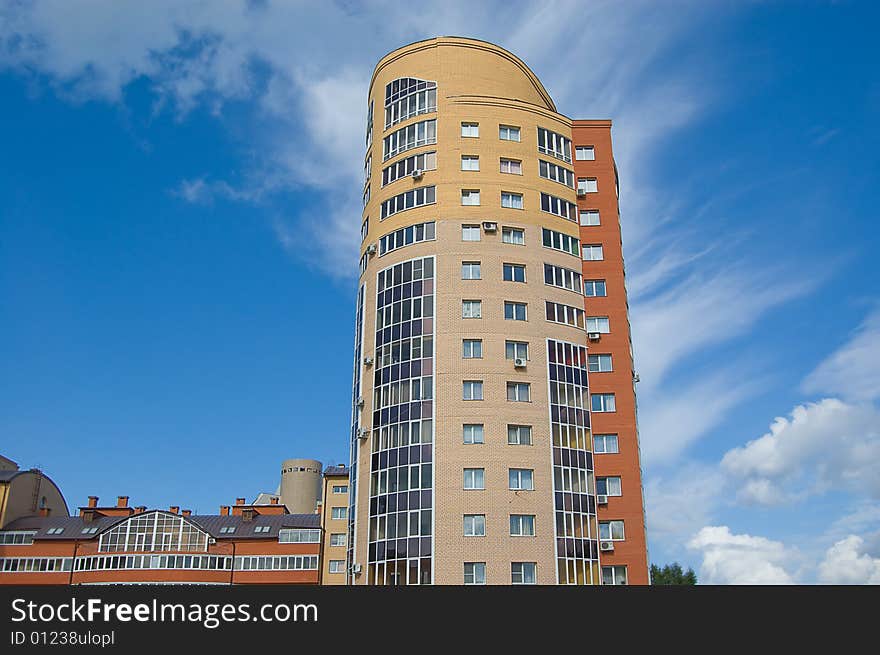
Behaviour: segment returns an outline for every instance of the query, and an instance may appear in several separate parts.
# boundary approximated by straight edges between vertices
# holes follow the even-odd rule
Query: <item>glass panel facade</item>
[[[598,584],[600,580],[594,579],[598,563],[598,547],[596,529],[596,511],[590,426],[587,349],[583,346],[566,342],[547,340],[550,389],[550,422],[552,436],[556,549],[559,584]]]
[[[379,271],[377,285],[374,380],[374,399],[371,440],[372,444],[369,515],[368,584],[390,585],[427,584],[432,583],[433,477],[434,281],[434,257],[426,257],[403,262]]]

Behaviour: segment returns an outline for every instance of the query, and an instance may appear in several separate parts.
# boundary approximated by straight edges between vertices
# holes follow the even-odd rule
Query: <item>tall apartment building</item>
[[[368,97],[361,257],[355,328],[348,556],[351,584],[569,584],[648,583],[632,371],[609,123],[574,122],[559,113],[543,85],[520,59],[498,46],[470,39],[443,37],[407,45],[381,58],[374,72]],[[577,176],[597,182],[598,195],[579,194]],[[572,159],[580,142],[593,147],[594,161]],[[604,297],[597,297],[597,281],[605,279]],[[609,257],[596,264],[603,248]],[[599,210],[597,226],[589,212]]]

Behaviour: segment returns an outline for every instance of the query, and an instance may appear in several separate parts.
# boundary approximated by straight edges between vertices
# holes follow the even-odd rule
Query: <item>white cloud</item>
[[[688,543],[688,548],[700,552],[703,558],[699,576],[700,582],[706,584],[792,584],[796,581],[792,572],[799,557],[796,551],[786,547],[783,543],[762,537],[745,534],[732,534],[727,526],[708,526],[701,529]]]
[[[860,536],[851,535],[829,547],[824,559],[818,567],[818,577],[821,582],[829,584],[880,584],[880,558],[873,557],[864,551],[865,542]]]
[[[874,310],[857,330],[851,339],[822,362],[803,382],[802,389],[808,393],[822,393],[840,395],[848,400],[859,401],[873,400],[880,398],[880,310]]]
[[[649,477],[645,483],[644,492],[649,535],[652,542],[675,548],[709,522],[719,502],[719,498],[724,485],[724,479],[717,467],[690,462],[664,475],[654,475]]]
[[[880,476],[876,475],[880,461],[880,413],[873,406],[849,404],[836,399],[825,399],[819,402],[796,406],[789,418],[777,417],[766,434],[726,453],[722,460],[722,468],[742,484],[738,497],[746,503],[767,504],[785,502],[811,494],[824,492],[830,489],[847,490],[880,498]]]

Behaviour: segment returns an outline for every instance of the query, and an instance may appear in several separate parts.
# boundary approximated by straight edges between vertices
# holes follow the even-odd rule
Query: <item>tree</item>
[[[677,561],[671,565],[667,564],[661,568],[653,563],[650,568],[651,580],[652,585],[697,585],[697,577],[692,568],[688,568],[685,572]]]

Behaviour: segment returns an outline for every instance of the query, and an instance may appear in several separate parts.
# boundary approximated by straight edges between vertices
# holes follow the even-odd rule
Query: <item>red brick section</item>
[[[609,316],[610,333],[602,335],[599,341],[589,341],[588,350],[590,354],[611,354],[613,371],[589,374],[590,393],[615,393],[616,413],[592,413],[593,434],[618,434],[619,454],[599,454],[594,457],[595,476],[621,476],[622,497],[609,497],[608,504],[598,508],[598,521],[623,520],[625,524],[625,540],[616,542],[613,553],[601,552],[601,566],[626,565],[629,584],[648,584],[647,557],[640,461],[637,433],[630,332],[625,284],[617,190],[617,178],[613,156],[610,120],[575,120],[573,124],[573,156],[577,146],[594,146],[594,161],[574,161],[575,176],[579,178],[596,178],[598,192],[578,197],[579,210],[595,209],[600,212],[600,226],[580,226],[581,244],[602,244],[604,261],[582,261],[584,280],[606,280],[607,297],[585,299],[586,316]]]

